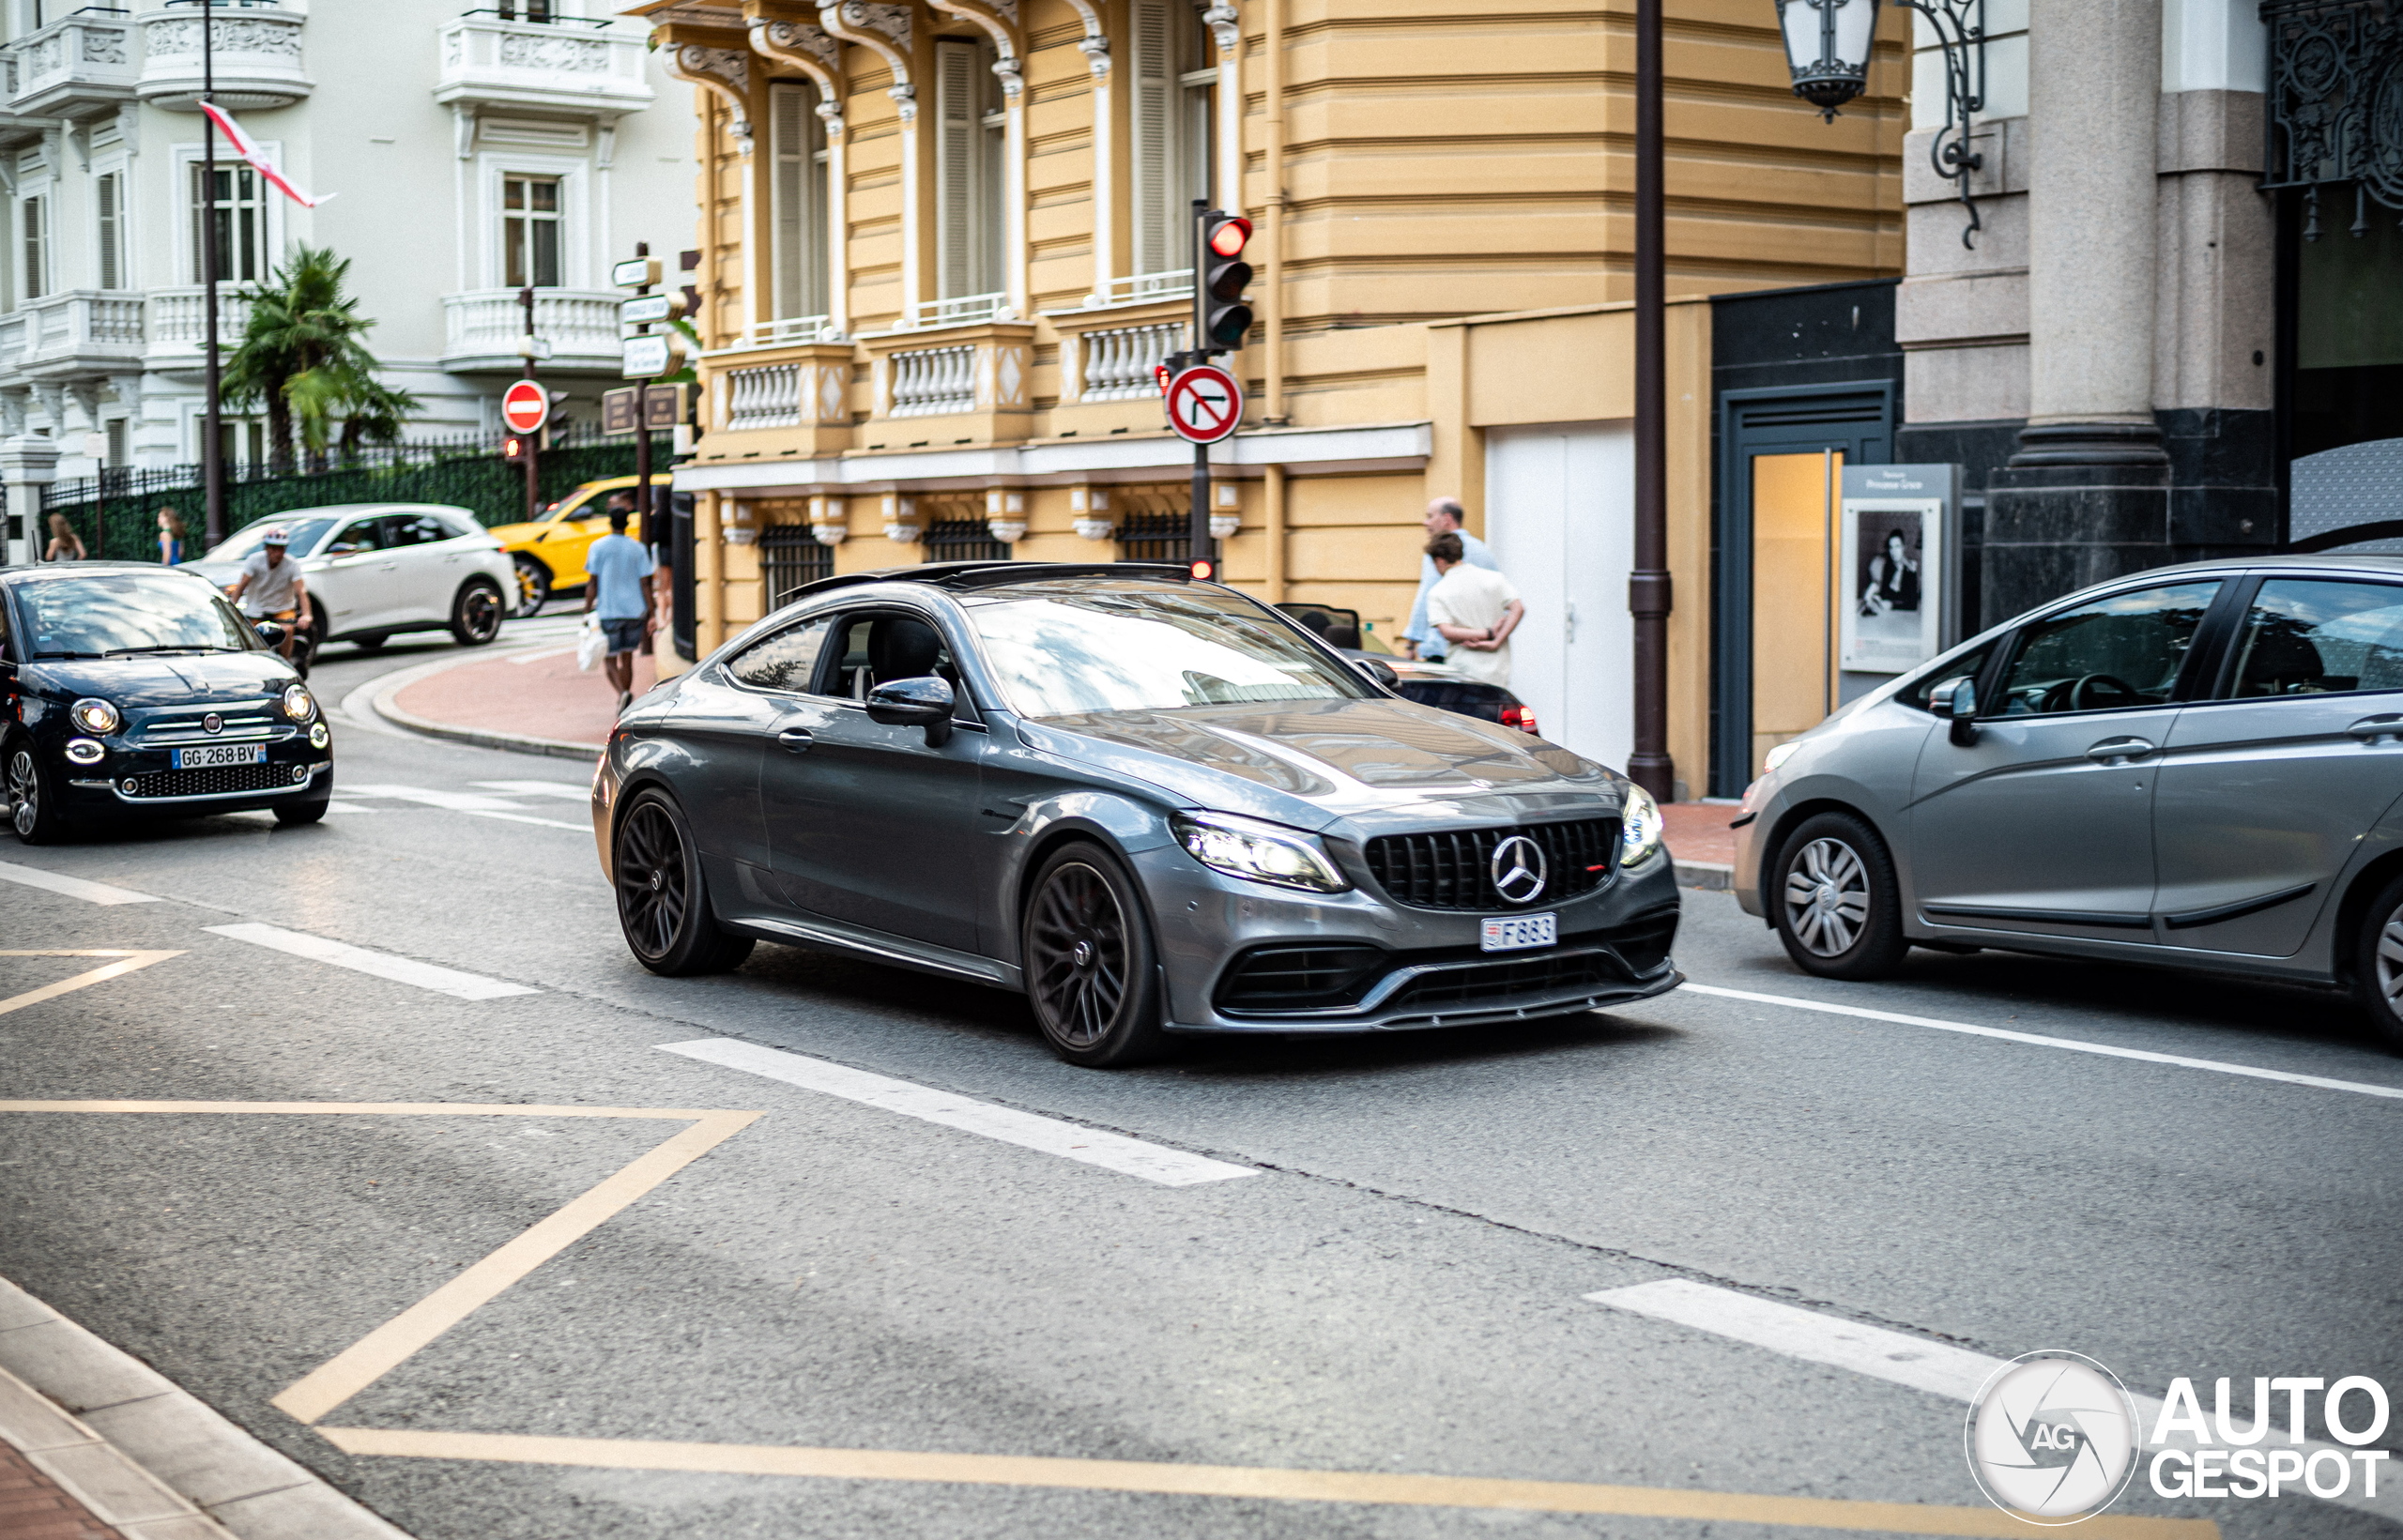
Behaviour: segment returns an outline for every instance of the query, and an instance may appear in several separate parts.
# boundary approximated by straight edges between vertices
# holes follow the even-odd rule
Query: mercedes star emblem
[[[1490,867],[1493,888],[1502,898],[1512,904],[1529,904],[1540,895],[1546,884],[1546,864],[1542,851],[1536,842],[1523,835],[1511,835],[1496,846]]]

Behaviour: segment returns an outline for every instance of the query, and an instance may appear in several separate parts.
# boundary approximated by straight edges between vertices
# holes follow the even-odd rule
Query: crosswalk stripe
[[[588,801],[591,794],[590,784],[530,780],[502,780],[498,781],[478,781],[470,784],[483,788],[522,795],[547,796],[580,801]]]
[[[117,887],[66,876],[29,866],[0,862],[0,879],[78,898],[99,905],[121,905],[161,902],[155,896]]]
[[[660,1049],[1025,1148],[1168,1185],[1181,1186],[1257,1175],[1254,1169],[1055,1119],[1005,1107],[813,1058],[726,1038],[706,1039],[659,1045]]]
[[[256,922],[202,927],[210,933],[467,1000],[481,1000],[542,992],[537,989],[358,947],[309,934]]]

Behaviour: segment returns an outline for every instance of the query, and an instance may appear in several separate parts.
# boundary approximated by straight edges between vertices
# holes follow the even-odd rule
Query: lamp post
[[[1825,120],[1832,123],[1839,108],[1863,92],[1874,47],[1879,0],[1774,0],[1795,94],[1819,108]],[[1924,17],[1945,54],[1947,93],[1945,120],[1930,147],[1936,174],[1957,184],[1969,221],[1963,233],[1964,245],[1971,248],[1982,222],[1965,174],[1982,166],[1982,157],[1967,147],[1971,115],[1983,109],[1985,0],[1895,0],[1897,4]]]
[[[211,549],[226,538],[222,452],[221,363],[219,346],[219,273],[216,260],[218,229],[213,121],[203,113],[202,206],[202,253],[205,392],[202,455],[203,461],[205,539]],[[201,0],[203,80],[202,101],[213,101],[213,23],[211,0]]]
[[[1635,291],[1634,510],[1633,569],[1630,575],[1629,606],[1632,617],[1633,733],[1627,775],[1661,802],[1675,800],[1675,768],[1667,748],[1667,624],[1673,596],[1666,559],[1665,297],[1661,0],[1636,0],[1636,41],[1634,287]]]

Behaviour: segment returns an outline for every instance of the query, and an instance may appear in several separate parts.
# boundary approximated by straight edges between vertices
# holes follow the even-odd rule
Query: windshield
[[[24,583],[16,588],[28,657],[99,657],[113,654],[189,650],[244,650],[254,645],[254,635],[208,583],[162,572],[98,574]]]
[[[1238,595],[1203,589],[1171,589],[1129,583],[1021,584],[971,605],[970,617],[1011,709],[1029,718],[1232,704],[1362,698],[1371,694],[1364,681]]]
[[[281,524],[290,536],[288,554],[296,557],[311,555],[320,539],[339,520],[330,516],[296,517],[271,516],[249,525],[206,554],[203,559],[212,561],[240,560],[260,549],[260,537],[269,528]]]

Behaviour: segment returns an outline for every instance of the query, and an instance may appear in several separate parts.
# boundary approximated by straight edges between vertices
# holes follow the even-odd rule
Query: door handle
[[[2156,752],[2156,745],[2140,738],[2127,737],[2100,741],[2085,752],[2089,758],[2106,766],[2125,765]]]
[[[2403,715],[2382,714],[2362,719],[2349,725],[2347,730],[2348,735],[2367,744],[2373,745],[2384,739],[2403,743]]]
[[[799,754],[807,752],[814,742],[814,735],[805,728],[793,727],[782,730],[777,735],[778,744],[789,752]]]

